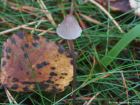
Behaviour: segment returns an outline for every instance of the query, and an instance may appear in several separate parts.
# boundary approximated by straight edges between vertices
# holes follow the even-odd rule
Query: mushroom
[[[58,35],[64,39],[71,40],[75,39],[81,36],[82,30],[80,26],[75,18],[72,14],[70,14],[66,16],[62,22],[62,24],[61,22],[59,26],[58,26],[56,31]]]

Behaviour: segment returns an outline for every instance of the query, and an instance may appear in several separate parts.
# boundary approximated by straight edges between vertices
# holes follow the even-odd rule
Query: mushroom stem
[[[73,71],[74,69],[73,74],[72,88],[73,92],[76,88],[76,59],[74,49],[75,51],[74,46],[74,41],[72,40],[67,40],[67,41],[69,48],[70,53],[73,59],[73,63],[72,61],[73,65]],[[69,14],[72,15],[73,15],[74,9],[74,0],[71,0],[71,5]],[[75,105],[75,101],[76,97],[75,91],[72,95],[73,101],[73,105]]]
[[[70,53],[73,59],[73,63],[72,61],[73,65],[73,71],[74,69],[73,77],[72,88],[73,92],[76,88],[76,58],[74,50],[74,41],[72,40],[67,40],[67,41],[69,48]],[[76,97],[75,91],[72,96],[73,100],[73,104],[74,104]]]
[[[74,2],[75,1],[71,0],[71,5],[69,14],[72,15],[74,11]]]

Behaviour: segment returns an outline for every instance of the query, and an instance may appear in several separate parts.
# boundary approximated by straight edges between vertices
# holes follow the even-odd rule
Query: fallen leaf
[[[1,60],[1,74],[0,78],[2,86],[4,86],[14,91],[21,92],[30,92],[35,90],[37,86],[40,86],[41,90],[57,92],[64,91],[64,88],[69,85],[73,78],[73,67],[72,63],[71,63],[73,59],[70,57],[68,55],[64,50],[53,42],[48,42],[45,37],[39,36],[26,34],[22,32],[12,36],[4,43],[3,48],[3,56]]]

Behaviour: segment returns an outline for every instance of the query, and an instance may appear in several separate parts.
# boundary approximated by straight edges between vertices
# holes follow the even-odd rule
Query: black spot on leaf
[[[45,61],[41,63],[36,65],[36,68],[39,69],[43,68],[43,67],[48,65],[49,63]]]
[[[11,37],[10,39],[12,44],[16,45],[16,41],[15,38]]]
[[[40,75],[42,75],[42,73],[40,72],[37,73]]]
[[[53,85],[54,81],[49,80],[45,81],[48,83],[52,83]]]
[[[3,87],[7,88],[9,86],[6,84],[2,84],[2,88]]]
[[[50,76],[56,76],[58,75],[54,72],[52,72],[51,71]]]
[[[35,35],[33,35],[34,40],[39,40],[41,38],[39,36]]]
[[[25,59],[29,58],[28,54],[26,53],[24,53],[24,57]]]
[[[43,83],[39,85],[41,89],[45,89],[49,87],[49,84],[47,84]]]
[[[26,72],[27,75],[29,75],[29,72]]]
[[[20,39],[24,39],[24,37],[25,33],[23,32],[18,32],[17,35]]]
[[[67,75],[67,73],[61,73],[61,75]]]
[[[73,65],[74,65],[74,63],[73,58],[70,63]]]
[[[13,84],[11,88],[12,89],[17,89],[18,87],[18,85],[17,84]]]
[[[53,70],[57,69],[55,67],[51,67],[52,71]]]
[[[6,49],[6,53],[11,53],[11,48],[7,47]]]
[[[33,42],[32,45],[35,47],[39,47],[39,44],[37,42]]]
[[[16,78],[13,78],[12,80],[13,82],[17,82],[20,81]]]
[[[58,51],[60,53],[64,53],[65,51],[64,47],[63,46],[59,46]]]
[[[60,76],[60,79],[64,79],[64,77],[62,76]]]
[[[25,43],[24,46],[24,48],[29,48],[29,44]]]
[[[10,76],[7,77],[8,79],[12,77]]]
[[[22,89],[26,92],[30,91],[28,87],[26,86]]]
[[[22,84],[35,84],[35,82],[31,82],[26,81],[22,82]]]
[[[6,65],[6,61],[2,61],[2,66],[5,66]]]
[[[5,57],[8,59],[10,59],[10,56],[8,55]]]

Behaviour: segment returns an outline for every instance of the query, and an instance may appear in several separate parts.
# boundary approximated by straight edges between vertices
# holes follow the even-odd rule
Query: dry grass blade
[[[33,31],[31,30],[37,31],[42,33],[39,34],[43,33],[47,33],[54,34],[57,32],[53,31],[50,31],[53,29],[51,28],[47,30],[40,29],[36,29],[31,27],[25,26],[26,27],[22,27],[22,29],[30,30]]]
[[[32,15],[37,17],[39,15],[35,13],[33,12],[37,9],[35,8],[30,6],[26,6],[18,7],[16,5],[12,5],[11,3],[11,9],[18,11],[21,11]]]
[[[49,29],[44,31],[37,35],[39,35],[40,36],[45,34],[46,33],[55,34],[55,32],[50,30],[52,29],[51,28]]]
[[[112,21],[116,26],[121,33],[125,33],[124,32],[117,22],[115,20],[107,10],[97,2],[94,0],[88,0],[89,1],[101,9]],[[86,1],[87,1],[87,0],[86,0]]]
[[[75,13],[79,22],[80,25],[82,29],[86,29],[86,27],[87,27],[85,23],[80,17],[80,13]]]
[[[38,17],[38,13],[35,11],[41,11],[39,12],[45,13],[45,14],[50,22],[55,26],[56,25],[51,15],[47,9],[46,10],[44,9],[34,8],[36,7],[26,5],[20,6],[20,7],[15,4],[16,3],[9,2],[8,3],[11,8],[12,9],[18,11],[27,13],[34,16]],[[42,20],[44,17],[45,16],[42,16]]]
[[[56,26],[56,24],[51,14],[48,10],[43,1],[41,0],[37,0],[37,1],[39,4],[42,10],[42,12],[44,12],[46,16],[51,23],[52,25]]]
[[[128,92],[128,88],[126,82],[126,80],[122,71],[121,74],[123,82],[124,87],[126,90],[126,94],[128,100],[129,97]]]
[[[19,6],[18,7],[15,3],[11,2],[8,1],[8,4],[11,8],[12,9],[16,11],[24,12],[34,16],[38,17],[38,13],[35,11],[39,11],[41,12],[43,11],[39,9],[32,6],[25,5]],[[42,16],[42,18],[43,18],[43,17]]]
[[[104,26],[106,25],[104,25],[99,21],[90,17],[91,16],[87,16],[83,14],[80,14],[80,16],[81,16],[86,20],[93,23],[99,25]]]
[[[91,105],[91,103],[100,93],[99,92],[91,98],[87,103],[87,101],[83,104],[86,105]]]
[[[2,21],[2,23],[6,23],[4,24],[10,27],[13,27],[14,25],[12,23],[8,22],[3,18],[0,18]]]
[[[0,31],[0,35],[6,34],[19,29],[27,26],[35,24],[39,22],[46,22],[48,20],[38,20],[40,21],[35,21],[25,24],[12,28],[1,32]]]
[[[47,30],[40,29],[36,29],[31,27],[25,26],[21,28],[29,30],[34,30],[39,32],[43,32]]]
[[[7,88],[4,88],[5,91],[7,96],[10,103],[14,103],[14,104],[18,105],[18,104],[11,94]]]

